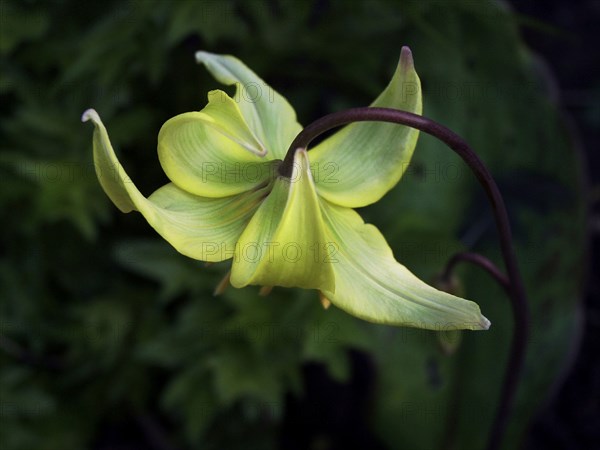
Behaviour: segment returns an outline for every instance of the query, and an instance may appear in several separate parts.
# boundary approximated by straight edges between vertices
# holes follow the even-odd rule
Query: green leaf
[[[36,5],[21,6],[17,7],[19,3],[10,1],[3,1],[0,5],[0,44],[0,53],[3,57],[8,54],[16,48],[20,44],[32,40],[39,39],[49,28],[50,22],[48,14]]]
[[[177,252],[164,239],[128,239],[118,243],[115,249],[115,257],[119,264],[132,272],[157,282],[161,286],[159,298],[164,301],[168,301],[186,293],[203,287],[208,282],[213,282],[214,274],[210,269],[205,268],[203,263],[186,258]]]
[[[192,442],[197,442],[203,435],[219,411],[219,406],[210,387],[210,381],[204,363],[197,364],[172,377],[163,394],[161,400],[163,407],[172,413],[183,422],[188,438]],[[188,395],[193,391],[195,395]]]
[[[234,4],[223,1],[216,2],[210,1],[188,1],[181,2],[178,8],[174,8],[170,22],[166,32],[167,36],[166,38],[169,43],[176,44],[182,39],[191,35],[199,34],[204,37],[212,47],[216,42],[225,38],[235,38],[239,40],[247,31],[245,24],[239,16],[235,14],[235,8]]]

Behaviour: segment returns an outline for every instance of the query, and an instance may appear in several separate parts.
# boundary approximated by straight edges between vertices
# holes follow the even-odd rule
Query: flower
[[[377,228],[364,222],[354,208],[374,203],[397,184],[408,164],[417,141],[418,131],[404,126],[373,122],[348,125],[316,146],[308,153],[305,148],[295,151],[292,177],[283,176],[277,171],[287,149],[301,128],[289,103],[235,57],[198,52],[196,56],[220,83],[237,86],[234,98],[219,89],[209,92],[207,106],[200,111],[181,114],[167,121],[160,130],[158,138],[158,158],[170,182],[145,198],[130,180],[117,158],[99,115],[92,108],[83,114],[82,121],[91,120],[95,126],[93,142],[94,161],[100,184],[116,206],[123,212],[139,211],[156,231],[182,254],[195,259],[212,262],[233,259],[229,283],[237,288],[252,285],[295,287],[318,290],[324,307],[331,303],[353,315],[373,322],[433,329],[487,329],[490,323],[481,313],[477,304],[438,290],[424,283],[394,259],[391,249]],[[422,109],[420,82],[415,70],[410,50],[404,47],[393,79],[372,105],[401,109],[420,114]]]

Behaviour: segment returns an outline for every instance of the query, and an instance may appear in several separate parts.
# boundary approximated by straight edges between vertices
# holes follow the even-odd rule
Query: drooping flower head
[[[391,249],[377,228],[364,222],[354,208],[373,204],[398,183],[409,162],[417,141],[418,131],[408,127],[376,122],[350,124],[311,149],[296,149],[291,176],[282,175],[279,168],[289,146],[302,129],[290,104],[235,57],[199,52],[196,56],[220,83],[237,86],[233,99],[220,89],[209,92],[207,106],[200,111],[181,114],[167,121],[158,134],[158,154],[160,163],[171,181],[146,198],[130,180],[117,158],[99,114],[90,109],[83,114],[82,120],[94,122],[94,162],[100,183],[114,204],[123,212],[139,211],[156,231],[183,255],[203,261],[232,260],[230,283],[237,288],[253,285],[293,287],[318,290],[325,306],[331,303],[353,315],[373,322],[433,329],[488,329],[489,323],[475,303],[435,289],[420,280],[394,258]],[[410,51],[404,47],[392,81],[371,105],[399,109],[419,114],[422,110],[421,88]]]

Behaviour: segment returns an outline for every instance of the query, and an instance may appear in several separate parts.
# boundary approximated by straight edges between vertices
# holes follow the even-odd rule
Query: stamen
[[[224,292],[230,284],[231,270],[229,270],[223,278],[218,284],[215,289],[213,293],[213,296],[218,296],[224,293]]]
[[[263,286],[260,288],[259,295],[263,297],[268,296],[271,292],[273,288],[273,286]]]
[[[319,299],[324,309],[327,310],[331,305],[331,301],[324,295],[322,291],[319,291]]]

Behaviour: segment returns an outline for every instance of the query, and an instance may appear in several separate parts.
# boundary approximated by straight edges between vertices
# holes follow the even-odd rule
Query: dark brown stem
[[[279,170],[281,175],[291,177],[295,151],[301,148],[306,148],[314,138],[331,129],[354,122],[373,121],[389,122],[412,127],[431,135],[441,140],[460,156],[473,172],[486,192],[492,206],[499,234],[501,248],[509,283],[508,290],[511,302],[514,324],[513,333],[508,362],[500,394],[499,403],[490,432],[487,446],[488,450],[499,449],[513,405],[518,385],[523,369],[529,332],[529,309],[512,242],[512,235],[507,212],[503,199],[493,178],[478,156],[462,138],[446,127],[425,117],[403,111],[386,108],[372,108],[366,107],[346,110],[322,117],[302,130],[292,143]]]
[[[485,257],[479,254],[470,252],[462,252],[454,255],[448,262],[442,276],[444,280],[449,281],[452,274],[457,264],[461,262],[469,262],[480,267],[480,268],[484,270],[506,291],[509,296],[510,294],[510,282],[508,279],[494,263]]]

